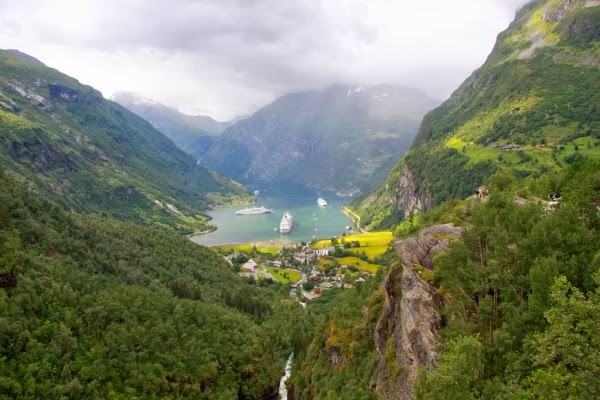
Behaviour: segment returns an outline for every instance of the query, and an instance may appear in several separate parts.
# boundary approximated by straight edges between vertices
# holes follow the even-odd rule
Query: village
[[[290,286],[290,295],[297,298],[301,303],[316,299],[324,292],[331,289],[350,290],[375,276],[379,268],[376,259],[388,250],[392,241],[392,232],[378,232],[363,234],[351,235],[306,243],[282,246],[273,243],[235,246],[221,246],[219,250],[240,275],[260,285],[277,283]]]

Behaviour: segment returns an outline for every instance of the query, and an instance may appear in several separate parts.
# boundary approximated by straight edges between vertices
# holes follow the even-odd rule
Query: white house
[[[332,246],[328,246],[323,248],[314,250],[315,254],[319,257],[326,256],[335,251],[335,248]]]
[[[244,272],[255,272],[256,270],[257,264],[254,260],[250,259],[243,265],[242,264],[241,271]]]

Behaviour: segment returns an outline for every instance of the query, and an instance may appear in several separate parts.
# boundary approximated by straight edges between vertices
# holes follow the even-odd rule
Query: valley
[[[18,50],[0,50],[0,399],[421,400],[448,399],[600,399],[600,2],[588,0],[535,0],[522,3],[510,25],[499,34],[489,56],[443,103],[418,88],[382,83],[362,86],[348,83],[366,64],[344,62],[355,52],[375,66],[386,32],[376,23],[383,12],[397,25],[409,24],[409,6],[403,21],[389,9],[369,4],[369,19],[360,13],[345,21],[352,4],[328,17],[326,3],[312,9],[308,3],[232,5],[182,3],[167,12],[157,3],[132,19],[133,3],[123,2],[119,21],[126,20],[128,40],[118,40],[119,68],[127,73],[127,53],[136,54],[144,68],[134,80],[112,76],[110,86],[138,87],[146,74],[153,76],[153,91],[193,110],[218,110],[225,116],[246,115],[223,123],[205,115],[189,115],[132,92],[119,92],[108,101],[101,92]],[[431,76],[431,61],[418,67],[430,75],[411,74],[407,49],[387,48],[389,64],[365,76],[370,83],[397,75],[439,86],[445,77]],[[107,4],[67,27],[75,32],[84,25],[114,34],[91,53],[97,63],[120,34]],[[83,45],[94,35],[53,30],[44,18],[48,36]],[[208,75],[174,95],[170,77],[184,78],[193,69]],[[402,37],[419,48],[424,32],[440,35],[419,19],[420,26]],[[9,18],[15,3],[0,36],[19,35],[22,27]],[[159,70],[155,56],[167,61],[168,73],[151,75]],[[149,45],[155,31],[166,51]],[[149,25],[155,11],[166,26]],[[314,31],[319,43],[307,40],[305,31]],[[459,17],[448,9],[446,19],[455,24]],[[437,7],[426,14],[438,25]],[[248,105],[255,99],[265,100],[262,106]],[[344,41],[339,53],[330,47]],[[499,18],[476,12],[477,18]]]
[[[320,191],[297,184],[274,182],[255,182],[248,185],[249,191],[259,190],[260,193],[256,199],[256,206],[264,206],[275,211],[270,213],[247,215],[236,215],[235,211],[241,209],[233,207],[220,208],[207,213],[211,219],[210,223],[217,227],[216,231],[197,236],[192,236],[191,240],[197,243],[209,246],[250,242],[266,242],[273,241],[284,244],[291,243],[309,242],[314,236],[321,237],[327,237],[338,236],[346,231],[346,226],[350,225],[350,220],[339,210],[348,200],[336,196],[332,193]],[[280,233],[280,220],[285,212],[290,212],[294,218],[292,230],[288,233]],[[329,203],[326,207],[319,206],[316,201],[319,196],[325,197]]]

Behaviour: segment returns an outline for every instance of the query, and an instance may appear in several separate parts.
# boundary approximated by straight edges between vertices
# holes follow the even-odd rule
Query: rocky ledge
[[[377,324],[374,335],[377,350],[380,356],[372,382],[372,386],[376,391],[379,399],[414,399],[412,387],[416,379],[418,367],[434,368],[437,357],[436,347],[439,339],[439,330],[441,326],[441,317],[436,308],[436,289],[421,278],[414,268],[420,266],[430,270],[434,269],[433,260],[436,253],[446,251],[450,242],[460,238],[462,228],[448,224],[424,228],[417,237],[398,242],[394,245],[402,262],[393,266],[383,283],[382,288],[385,297],[382,315]]]

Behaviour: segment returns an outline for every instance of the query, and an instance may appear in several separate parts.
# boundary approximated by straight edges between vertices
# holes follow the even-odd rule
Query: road
[[[352,220],[356,219],[356,230],[359,232],[361,232],[360,223],[360,216],[359,216],[353,212],[348,208],[346,207],[344,207],[341,209],[343,213],[344,213],[349,216]],[[350,215],[347,214],[352,214]]]

